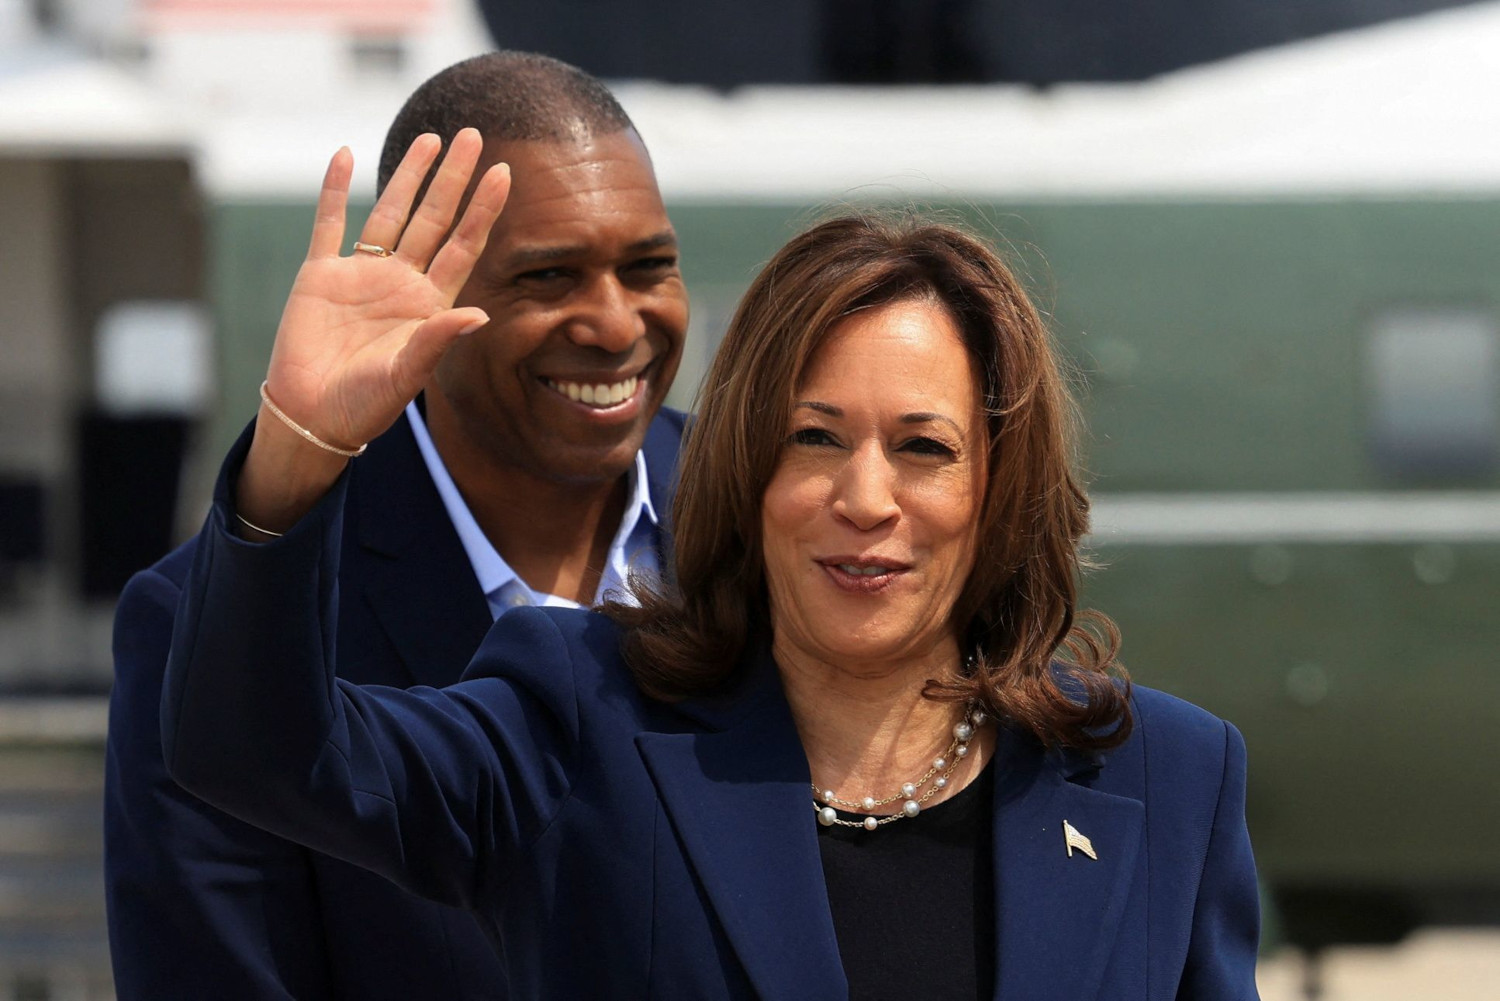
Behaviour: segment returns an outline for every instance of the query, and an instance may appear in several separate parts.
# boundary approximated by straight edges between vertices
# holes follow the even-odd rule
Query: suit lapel
[[[420,453],[405,415],[354,465],[346,522],[350,538],[346,543],[341,578],[344,595],[361,594],[383,633],[390,639],[411,682],[439,686],[455,683],[492,624],[492,617],[468,559]],[[681,413],[664,409],[649,426],[644,449],[651,500],[660,518],[669,519],[676,466],[685,419]],[[659,552],[661,568],[670,572],[670,554]],[[657,533],[664,550],[670,530]]]
[[[768,999],[848,995],[828,904],[810,798],[810,775],[773,663],[763,657],[744,697],[727,701],[724,709],[689,702],[679,707],[708,732],[640,733],[637,745],[673,825],[719,919],[759,994]],[[1046,753],[1031,739],[1005,728],[997,749],[993,841],[996,914],[996,998],[1063,997],[1082,1000],[1096,996],[1137,876],[1145,807],[1137,800],[1096,791],[1075,781],[1098,767],[1098,762],[1078,753]],[[1068,856],[1063,821],[1089,840],[1097,860],[1076,849]]]
[[[997,757],[994,823],[994,847],[997,941],[996,998],[1050,997],[1084,999],[1096,997],[1125,904],[1135,879],[1145,810],[1140,801],[1095,791],[1069,779],[1096,766],[1073,754],[1044,754],[1037,744],[1011,730],[1005,730]],[[1069,858],[1063,821],[1090,840],[1097,860],[1076,849]]]
[[[674,828],[731,943],[761,998],[772,999],[848,996],[827,896],[811,803],[809,769],[773,667],[762,666],[756,694],[744,699],[724,729],[697,733],[642,733],[636,742]],[[713,724],[726,722],[715,712],[706,712],[700,718]]]
[[[421,457],[407,419],[403,416],[356,464],[350,490],[349,511],[353,538],[346,544],[341,584],[344,595],[362,595],[379,627],[390,640],[413,683],[440,686],[456,682],[493,622],[466,554]]]
[[[647,472],[648,492],[659,522],[657,557],[659,569],[670,579],[673,571],[670,524],[676,484],[677,465],[687,418],[679,411],[663,408],[649,425],[642,450]]]

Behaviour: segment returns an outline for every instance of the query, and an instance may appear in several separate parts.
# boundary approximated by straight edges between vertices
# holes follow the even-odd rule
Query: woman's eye
[[[928,437],[920,437],[909,440],[901,446],[902,450],[919,454],[952,457],[956,455],[955,450],[947,444],[937,439]]]
[[[830,433],[820,428],[805,428],[794,432],[790,437],[790,441],[795,444],[815,446],[834,445],[836,441]]]

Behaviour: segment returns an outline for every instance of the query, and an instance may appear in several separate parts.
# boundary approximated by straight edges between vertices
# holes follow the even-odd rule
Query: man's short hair
[[[447,145],[464,126],[478,128],[487,143],[526,140],[578,140],[635,128],[626,113],[604,84],[577,67],[540,54],[503,50],[475,56],[446,68],[419,86],[398,112],[388,132],[378,167],[377,190],[382,192],[411,143],[422,133],[433,132]]]

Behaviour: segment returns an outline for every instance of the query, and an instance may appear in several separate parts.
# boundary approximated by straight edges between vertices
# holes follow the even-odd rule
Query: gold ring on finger
[[[353,251],[367,253],[377,257],[384,258],[392,256],[393,252],[385,247],[378,245],[356,241],[353,245]]]

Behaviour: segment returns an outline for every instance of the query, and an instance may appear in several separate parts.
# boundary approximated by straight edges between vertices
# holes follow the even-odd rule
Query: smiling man
[[[456,681],[493,621],[508,608],[531,604],[590,604],[622,585],[629,572],[664,567],[664,518],[684,418],[661,407],[678,365],[687,325],[687,299],[677,266],[675,241],[645,148],[626,114],[603,86],[576,68],[536,55],[503,51],[469,60],[439,74],[414,92],[390,128],[378,175],[382,190],[418,137],[433,132],[447,144],[463,127],[476,127],[485,139],[481,166],[506,161],[514,178],[507,205],[456,305],[482,307],[491,321],[456,344],[405,416],[351,465],[339,585],[338,674],[359,683],[444,685]],[[179,590],[195,548],[191,542],[130,582],[117,609],[106,797],[106,873],[112,955],[119,998],[475,999],[505,997],[505,969],[468,914],[409,896],[378,877],[250,827],[194,799],[167,778],[161,756],[158,705]],[[394,221],[379,245],[396,247],[401,225]],[[379,204],[364,233],[382,232]]]
[[[500,159],[510,164],[514,180],[509,202],[474,273],[455,305],[485,308],[494,322],[457,344],[441,363],[426,398],[430,433],[483,532],[532,589],[589,604],[597,593],[601,575],[616,586],[623,563],[605,559],[621,518],[640,527],[628,488],[647,474],[640,449],[678,366],[687,320],[687,301],[677,267],[675,236],[666,216],[645,147],[627,122],[608,132],[487,144],[481,168]]]

